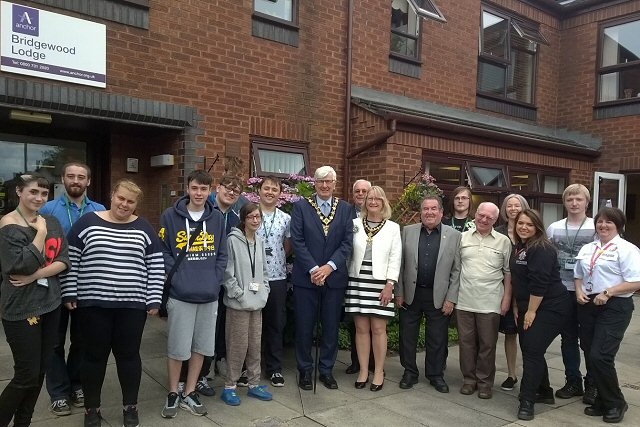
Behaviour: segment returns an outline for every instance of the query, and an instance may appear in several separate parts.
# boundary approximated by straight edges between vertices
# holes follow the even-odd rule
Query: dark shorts
[[[517,327],[514,315],[512,310],[510,308],[504,316],[501,316],[499,326],[499,331],[504,334],[511,335],[517,334]]]

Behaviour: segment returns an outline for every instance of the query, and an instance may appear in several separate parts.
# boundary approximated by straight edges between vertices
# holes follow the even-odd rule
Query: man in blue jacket
[[[167,305],[168,317],[168,378],[170,391],[161,414],[166,418],[176,417],[178,406],[200,417],[208,412],[196,394],[196,387],[204,357],[213,356],[215,348],[215,329],[219,295],[227,259],[226,235],[224,217],[213,205],[209,199],[212,182],[211,176],[203,170],[196,170],[187,177],[187,195],[178,200],[174,207],[168,209],[161,215],[161,229],[159,234],[164,246],[165,270],[169,272],[183,250],[186,254],[172,276]],[[188,374],[183,395],[178,395],[178,385],[182,362],[189,359]],[[198,227],[201,222],[201,230],[190,245],[191,235]]]
[[[332,373],[337,354],[338,344],[338,331],[344,297],[348,279],[346,261],[352,251],[353,221],[353,209],[348,203],[333,196],[336,186],[336,172],[331,166],[322,166],[315,171],[315,194],[308,198],[303,198],[294,204],[291,222],[291,235],[295,256],[292,274],[294,289],[296,332],[296,356],[299,373],[299,388],[310,391],[313,387],[312,381],[313,359],[311,355],[314,327],[319,318],[322,325],[319,360],[316,361],[320,375],[319,379],[328,389],[337,389],[338,385]]]
[[[75,311],[70,311],[63,307],[61,311],[57,343],[46,374],[46,387],[51,399],[50,411],[57,416],[71,415],[70,403],[76,407],[84,407],[84,395],[80,379],[80,373],[79,369],[83,354],[80,330]],[[39,213],[52,215],[58,219],[67,235],[72,225],[85,213],[106,210],[103,205],[89,199],[86,193],[91,181],[91,170],[86,164],[78,162],[70,162],[63,166],[61,179],[66,192],[57,198],[46,203]],[[70,345],[67,359],[65,363],[65,347],[67,331],[70,322]]]

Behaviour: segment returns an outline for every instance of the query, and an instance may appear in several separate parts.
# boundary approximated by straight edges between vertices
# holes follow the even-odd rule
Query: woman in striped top
[[[364,388],[368,380],[368,371],[370,350],[373,346],[375,369],[370,390],[375,391],[382,389],[384,378],[384,364],[387,348],[387,337],[386,328],[388,319],[394,316],[393,289],[399,275],[401,260],[401,242],[400,229],[397,223],[387,220],[391,215],[391,208],[383,189],[374,185],[367,193],[360,217],[353,220],[354,225],[353,240],[353,252],[349,266],[349,280],[345,301],[345,312],[354,314],[356,329],[356,345],[360,366],[360,372],[354,386],[359,389]]]
[[[138,425],[137,402],[142,370],[139,349],[147,314],[153,315],[157,314],[161,301],[164,277],[164,266],[160,243],[154,230],[148,221],[134,214],[142,195],[141,189],[131,180],[119,180],[112,193],[110,210],[90,213],[83,216],[74,224],[69,233],[69,255],[72,267],[62,282],[62,299],[69,310],[77,309],[85,351],[81,372],[81,376],[85,397],[85,427],[101,426],[100,405],[100,396],[109,354],[113,351],[123,396],[124,427],[134,427]]]

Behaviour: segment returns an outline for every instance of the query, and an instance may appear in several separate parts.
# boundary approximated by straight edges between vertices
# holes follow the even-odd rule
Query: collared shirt
[[[574,271],[574,278],[583,280],[582,289],[587,295],[598,294],[611,287],[623,282],[635,282],[640,281],[640,249],[618,235],[607,244],[603,245],[599,239],[582,247],[576,258],[577,262]],[[624,297],[630,297],[633,293],[628,293],[615,296]],[[590,280],[592,286],[591,291],[587,291],[587,285]],[[593,274],[590,274],[591,264],[593,264]],[[599,257],[597,251],[601,251]]]
[[[287,275],[286,260],[286,254],[284,248],[284,242],[286,238],[290,238],[290,223],[291,219],[290,215],[281,210],[276,208],[275,212],[268,214],[263,212],[263,218],[261,226],[256,233],[264,241],[264,245],[266,250],[267,278],[270,281],[286,279]]]
[[[505,274],[510,274],[509,265],[511,250],[511,242],[508,237],[492,229],[488,236],[483,236],[476,230],[472,230],[462,233],[460,246],[461,264],[460,284],[457,309],[478,313],[500,313],[500,308],[504,292],[504,286],[503,282]]]
[[[51,215],[58,219],[66,234],[68,234],[71,227],[81,216],[89,212],[104,211],[106,210],[105,206],[89,199],[89,197],[85,194],[83,205],[79,207],[73,202],[69,201],[67,194],[65,193],[55,199],[50,201],[49,201],[40,209],[39,213]]]
[[[316,196],[316,201],[317,205],[320,209],[320,211],[327,214],[327,217],[330,213],[330,212],[332,204],[332,197],[327,200],[326,201],[322,199],[317,195]],[[325,212],[325,208],[323,208],[323,206],[326,202],[327,206],[326,210]]]
[[[416,285],[420,287],[433,288],[435,273],[440,245],[441,233],[441,224],[439,224],[429,232],[426,227],[422,226],[421,228],[418,247],[418,268]]]

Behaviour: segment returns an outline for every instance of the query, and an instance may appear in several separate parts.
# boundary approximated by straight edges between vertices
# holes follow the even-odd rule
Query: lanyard
[[[570,253],[569,251],[570,256],[574,256],[574,248],[575,242],[581,229],[586,221],[587,217],[585,217],[579,227],[574,236],[573,241],[571,241],[569,237],[568,226],[568,218],[565,222],[565,233]]]
[[[28,227],[32,226],[30,224],[30,223],[25,217],[19,208],[20,207],[16,207],[16,211],[23,220],[24,220]]]
[[[264,221],[265,239],[266,240],[268,240],[270,236],[270,234],[273,228],[273,224],[274,225],[277,213],[277,209],[276,209],[273,214],[272,219],[271,219],[269,228],[266,227],[266,221]]]
[[[251,253],[248,239],[245,241],[249,257],[251,268],[252,276],[252,280],[256,279],[255,278],[255,273],[256,255],[256,251],[257,243],[255,235],[254,238],[253,258],[251,257]],[[246,239],[246,234],[245,237]]]
[[[589,270],[589,274],[591,278],[593,275],[593,271],[596,263],[599,258],[613,243],[610,242],[604,247],[593,252],[590,263]]]
[[[70,224],[70,226],[73,226],[73,221],[71,216],[71,212],[70,205],[71,203],[67,195],[65,193],[65,199],[66,203],[65,204]],[[83,198],[82,205],[78,218],[82,216],[84,212],[84,210],[86,206],[86,200],[87,199]]]

